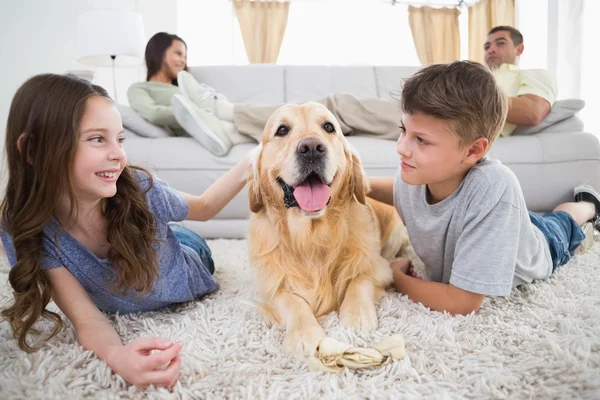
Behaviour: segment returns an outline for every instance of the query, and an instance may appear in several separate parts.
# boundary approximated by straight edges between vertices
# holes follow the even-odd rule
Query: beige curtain
[[[460,58],[460,39],[458,18],[460,11],[455,8],[443,8],[419,7],[409,6],[409,23],[417,52],[421,63],[424,64],[443,63],[455,61]]]
[[[515,26],[515,0],[481,0],[469,8],[468,20],[469,56],[469,60],[477,61],[484,64],[484,52],[483,47],[487,37],[488,32],[494,27],[500,25]]]
[[[289,8],[289,0],[285,1],[267,0],[233,0],[235,11],[238,19],[247,56],[250,63],[275,63],[278,57],[285,31],[287,23]]]

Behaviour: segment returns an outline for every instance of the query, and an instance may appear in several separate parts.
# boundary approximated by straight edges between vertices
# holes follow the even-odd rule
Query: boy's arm
[[[437,311],[443,312],[444,311],[454,315],[466,315],[474,311],[478,310],[484,298],[484,295],[463,290],[450,284],[446,284],[424,280],[410,276],[405,272],[400,264],[407,262],[406,260],[399,260],[391,263],[394,285],[397,291],[408,296],[413,301],[417,303],[421,303],[425,306]]]
[[[219,213],[242,189],[245,185],[245,180],[244,176],[249,162],[249,156],[244,156],[241,161],[216,181],[203,193],[199,196],[195,196],[184,192],[180,192],[187,201],[189,206],[189,211],[185,219],[199,221],[208,221]]]
[[[379,177],[375,178],[369,178],[369,182],[370,190],[367,195],[371,198],[377,200],[386,204],[393,205],[393,200],[394,178],[386,177]]]

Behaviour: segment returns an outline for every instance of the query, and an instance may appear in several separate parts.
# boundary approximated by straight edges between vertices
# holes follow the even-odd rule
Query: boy
[[[539,279],[548,278],[558,266],[567,262],[586,236],[579,226],[591,220],[597,223],[600,210],[600,197],[589,185],[575,188],[575,202],[561,204],[551,213],[543,215],[528,213],[519,183],[512,171],[500,163],[485,156],[500,132],[506,117],[506,102],[491,73],[479,63],[462,61],[449,64],[432,65],[424,68],[406,81],[401,92],[402,121],[397,150],[401,159],[400,173],[396,178],[372,178],[370,197],[395,206],[406,225],[412,245],[429,270],[432,281],[418,280],[411,271],[410,260],[401,260],[391,263],[396,290],[432,309],[456,314],[468,314],[478,309],[485,296],[507,296],[513,287]]]

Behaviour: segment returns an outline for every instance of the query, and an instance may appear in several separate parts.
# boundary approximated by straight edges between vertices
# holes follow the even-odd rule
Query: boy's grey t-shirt
[[[436,204],[427,204],[427,185],[410,185],[401,180],[400,170],[394,183],[394,204],[406,225],[412,246],[428,268],[431,280],[453,285],[461,289],[485,295],[500,296],[508,295],[513,287],[537,279],[548,278],[552,272],[552,263],[548,244],[542,232],[531,223],[521,188],[513,172],[498,161],[486,157],[469,171],[457,189],[447,198]]]
[[[198,254],[192,249],[181,244],[167,224],[172,221],[182,221],[188,213],[188,205],[186,200],[165,182],[153,176],[153,186],[146,195],[150,210],[154,214],[156,222],[155,236],[160,241],[156,245],[159,270],[159,275],[151,292],[141,296],[131,289],[126,295],[111,292],[106,284],[114,277],[114,269],[107,259],[100,259],[61,228],[57,220],[53,219],[43,230],[44,255],[41,262],[43,270],[64,266],[77,279],[100,310],[111,313],[127,313],[154,310],[171,304],[191,301],[218,289],[218,283],[203,264]],[[1,229],[0,233],[11,267],[16,264],[16,256],[11,236]],[[137,182],[144,191],[149,185],[148,175],[136,171]]]

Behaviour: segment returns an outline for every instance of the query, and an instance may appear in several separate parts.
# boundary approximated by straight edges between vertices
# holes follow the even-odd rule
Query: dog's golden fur
[[[405,228],[394,208],[367,198],[368,182],[357,154],[352,151],[333,115],[322,105],[315,103],[300,105],[286,105],[277,110],[266,124],[261,143],[254,155],[253,164],[247,175],[250,206],[252,212],[249,235],[249,255],[266,309],[274,321],[284,325],[287,332],[284,345],[287,350],[299,355],[312,353],[325,333],[315,318],[333,311],[339,311],[340,322],[359,331],[376,329],[377,325],[375,306],[392,280],[389,263],[408,242]],[[322,168],[323,181],[330,185],[330,202],[321,211],[307,212],[297,207],[287,208],[283,200],[284,194],[278,178],[293,186],[292,182],[302,179],[297,154],[299,143],[306,138],[315,138],[323,146],[327,155]],[[288,128],[284,135],[275,135],[281,126]],[[335,132],[328,131],[327,121],[333,125]]]

